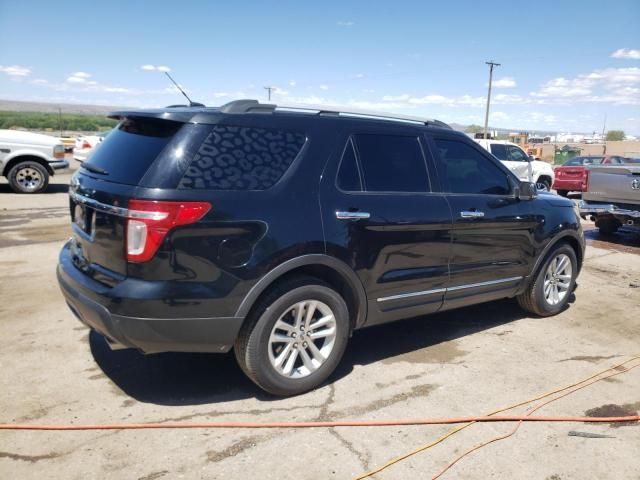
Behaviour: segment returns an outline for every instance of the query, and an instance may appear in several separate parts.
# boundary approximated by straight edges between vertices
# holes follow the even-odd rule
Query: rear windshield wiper
[[[108,171],[105,170],[99,167],[94,166],[83,162],[81,165],[82,168],[86,169],[91,172],[103,175],[109,175]]]

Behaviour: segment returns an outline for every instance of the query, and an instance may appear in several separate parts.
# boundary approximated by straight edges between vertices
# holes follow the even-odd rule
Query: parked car
[[[387,322],[515,296],[523,308],[538,316],[551,316],[566,308],[583,261],[585,244],[578,211],[570,200],[537,191],[533,183],[520,181],[508,168],[467,136],[438,121],[358,112],[281,108],[244,99],[216,108],[195,107],[114,112],[119,124],[71,179],[70,206],[73,236],[61,249],[57,271],[60,287],[72,312],[114,346],[136,348],[148,353],[169,351],[226,352],[233,348],[240,367],[260,388],[277,395],[295,395],[322,384],[336,367],[354,330]]]
[[[60,142],[61,143],[62,143],[65,149],[65,153],[72,153],[76,142],[75,138],[69,135],[63,135],[58,138]]]
[[[501,161],[521,180],[535,183],[538,190],[549,192],[554,181],[554,172],[552,166],[546,162],[537,160],[525,153],[523,149],[517,145],[508,141],[481,139],[475,139],[475,141]]]
[[[586,167],[590,165],[619,165],[625,163],[625,158],[620,156],[580,156],[570,159],[562,165],[555,168],[555,179],[553,187],[559,195],[566,197],[570,191],[576,191],[581,192],[585,191],[587,187],[588,175]]]
[[[609,166],[594,165],[588,168],[588,182],[587,189],[583,193],[580,205],[580,212],[583,218],[591,218],[602,233],[609,234],[614,233],[621,225],[640,227],[640,165],[628,163],[623,165]]]
[[[63,144],[56,138],[45,135],[21,131],[0,129],[0,173],[6,177],[12,190],[17,193],[37,193],[45,190],[49,182],[49,178],[56,170],[68,167],[68,161],[64,160],[65,152]]]
[[[98,146],[104,139],[109,132],[102,132],[95,135],[84,135],[77,138],[74,149],[74,159],[79,162],[85,161],[92,150]]]

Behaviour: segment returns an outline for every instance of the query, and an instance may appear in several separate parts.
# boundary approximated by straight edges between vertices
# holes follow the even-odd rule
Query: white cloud
[[[640,68],[633,67],[613,68],[598,69],[586,74],[582,74],[570,79],[562,77],[555,78],[545,83],[536,91],[529,93],[533,97],[544,100],[538,103],[548,103],[552,100],[561,100],[566,103],[587,102],[611,103],[621,105],[640,105],[640,96],[635,85],[640,85]]]
[[[213,93],[213,97],[216,98],[242,98],[247,97],[245,93],[241,91],[236,91],[238,92],[217,92]]]
[[[92,75],[88,73],[80,71],[81,72],[76,72],[71,74],[65,81],[69,83],[81,84],[92,85],[96,85],[98,82],[89,79]]]
[[[8,66],[4,66],[0,65],[0,72],[1,72],[13,77],[25,77],[31,75],[31,68],[17,65]]]
[[[36,85],[43,85],[48,84],[48,81],[45,79],[38,78],[31,81],[30,83]]]
[[[319,86],[320,90],[326,91],[330,88],[327,85],[323,84]]]
[[[355,78],[356,78],[360,79],[365,77],[365,74],[361,73],[357,73],[356,75],[355,73]]]
[[[429,105],[462,106],[481,107],[487,100],[483,97],[475,97],[468,95],[464,95],[456,97],[452,97],[436,94],[431,94],[423,96],[412,96],[408,94],[404,94],[396,96],[388,95],[381,98],[385,102],[393,102],[404,106]]]
[[[495,88],[511,88],[516,87],[516,82],[514,78],[512,77],[503,77],[492,82],[492,86]]]
[[[151,71],[168,72],[172,70],[167,66],[161,65],[156,66],[156,65],[149,64],[145,64],[140,67],[140,69],[147,71]]]
[[[283,96],[287,96],[289,93],[289,92],[278,87],[274,87],[273,92],[275,94]]]
[[[298,83],[294,80],[289,81],[288,83],[291,87],[295,87],[297,84]]]
[[[640,49],[630,49],[622,48],[613,52],[611,55],[612,58],[625,59],[632,59],[636,60],[640,59]]]
[[[490,113],[490,119],[493,121],[505,121],[510,119],[510,117],[507,113],[499,111],[494,112]]]
[[[337,24],[337,26],[344,27],[350,27],[356,24],[352,21],[338,21]]]

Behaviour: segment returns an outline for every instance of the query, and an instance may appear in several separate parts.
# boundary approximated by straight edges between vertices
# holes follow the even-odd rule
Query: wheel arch
[[[12,168],[16,165],[20,163],[28,161],[32,161],[37,163],[43,166],[49,175],[54,175],[54,171],[46,159],[37,155],[33,154],[20,154],[13,157],[5,163],[4,168],[2,172],[2,176],[7,176]]]
[[[349,309],[351,330],[363,326],[367,313],[367,307],[366,294],[361,282],[353,270],[345,263],[335,258],[322,254],[310,254],[290,259],[271,270],[254,285],[242,301],[236,313],[236,317],[247,317],[254,305],[270,288],[293,275],[303,275],[315,277],[327,283],[342,295]]]
[[[531,282],[535,280],[536,274],[549,251],[560,243],[567,243],[574,250],[578,264],[578,274],[581,269],[584,259],[584,251],[583,242],[578,234],[572,230],[564,230],[550,240],[540,253],[521,291],[523,291],[529,286]]]

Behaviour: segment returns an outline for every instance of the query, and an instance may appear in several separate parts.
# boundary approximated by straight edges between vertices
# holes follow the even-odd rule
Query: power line
[[[489,115],[490,103],[492,84],[493,68],[501,65],[492,61],[486,62],[485,63],[490,66],[488,91],[486,109],[485,115],[484,132],[484,139],[488,139],[488,121]]]

